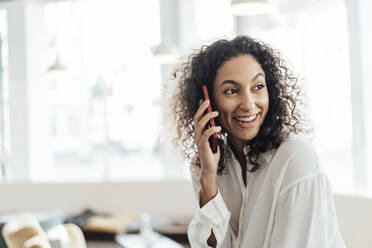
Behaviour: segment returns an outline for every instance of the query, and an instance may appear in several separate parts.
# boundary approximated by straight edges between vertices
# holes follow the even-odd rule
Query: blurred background
[[[279,50],[304,83],[308,97],[309,114],[315,125],[314,143],[333,188],[343,236],[348,247],[372,247],[372,242],[366,230],[372,230],[372,217],[370,211],[372,204],[372,129],[372,92],[371,79],[372,31],[367,23],[372,23],[372,3],[367,0],[282,0],[262,1],[198,0],[146,0],[130,1],[108,0],[0,0],[0,214],[21,211],[49,211],[57,208],[71,214],[87,207],[104,211],[137,214],[145,211],[154,214],[193,216],[194,205],[187,164],[173,151],[165,135],[166,129],[162,122],[166,96],[162,90],[164,84],[173,84],[169,80],[172,71],[192,50],[220,38],[229,38],[243,34],[260,39]],[[235,6],[233,2],[248,2],[247,8],[241,3]],[[365,222],[355,229],[356,222],[361,220]],[[355,237],[366,232],[365,239]]]

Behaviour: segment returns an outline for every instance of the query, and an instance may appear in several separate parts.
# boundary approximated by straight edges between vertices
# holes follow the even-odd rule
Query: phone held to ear
[[[212,152],[215,153],[217,152],[217,133],[215,133],[209,138],[209,142],[211,147]],[[207,89],[206,85],[203,85],[204,99],[205,100],[209,100],[208,90]],[[208,123],[208,124],[207,128],[211,127],[215,127],[215,122],[213,117]],[[208,108],[208,112],[212,112],[211,104],[209,102]]]

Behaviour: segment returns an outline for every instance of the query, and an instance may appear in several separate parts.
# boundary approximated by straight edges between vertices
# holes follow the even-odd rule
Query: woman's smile
[[[233,117],[233,121],[235,121],[238,125],[240,127],[245,129],[246,128],[250,128],[255,127],[258,121],[257,121],[259,117],[259,114],[255,114],[250,116],[244,117]]]

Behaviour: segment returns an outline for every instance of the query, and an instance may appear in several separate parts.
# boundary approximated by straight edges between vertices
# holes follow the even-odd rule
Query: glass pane
[[[344,2],[340,1],[331,5],[313,6],[299,11],[297,16],[283,16],[284,24],[274,26],[270,29],[257,32],[254,36],[262,39],[280,50],[284,56],[291,64],[294,69],[301,77],[305,78],[305,86],[309,98],[310,116],[315,126],[315,133],[314,142],[317,148],[322,163],[332,183],[333,188],[338,192],[351,192],[353,188],[353,182],[351,140],[352,136],[351,115],[351,104],[348,47],[348,40],[346,10]]]
[[[196,6],[196,10],[195,15],[197,26],[197,37],[203,42],[210,40],[212,41],[218,38],[231,35],[233,32],[233,17],[230,10],[230,0],[214,1],[216,0],[195,0]],[[213,6],[213,11],[211,11],[211,6]]]
[[[56,73],[49,70],[47,75],[49,83],[49,103],[50,137],[52,148],[52,163],[50,170],[33,173],[33,180],[41,181],[70,180],[84,181],[97,180],[156,180],[164,178],[170,172],[165,168],[170,162],[178,173],[174,173],[173,177],[185,177],[185,171],[173,164],[182,164],[170,155],[164,155],[159,143],[160,127],[161,81],[160,66],[151,53],[151,47],[160,42],[159,6],[157,1],[144,2],[140,1],[95,1],[49,3],[45,9],[45,25],[50,42],[49,53],[51,67],[58,63],[66,69]]]
[[[0,180],[4,180],[8,178],[9,165],[10,145],[9,114],[8,73],[8,49],[7,26],[7,13],[5,9],[0,9]]]

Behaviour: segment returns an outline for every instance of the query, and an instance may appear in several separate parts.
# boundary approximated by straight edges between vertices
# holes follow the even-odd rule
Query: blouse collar
[[[233,160],[234,158],[236,161],[236,157],[234,155],[231,146],[233,145],[227,139],[227,133],[226,135],[221,137],[224,142],[226,149],[225,154],[225,158],[229,160]],[[247,168],[252,169],[253,167],[253,166],[249,161],[248,154],[251,149],[250,150],[250,145],[246,145],[245,147],[244,145],[243,151],[246,158],[246,162]],[[259,161],[262,166],[267,163],[269,158],[268,158],[266,153],[271,154],[273,153],[268,151],[261,154],[260,155]]]

